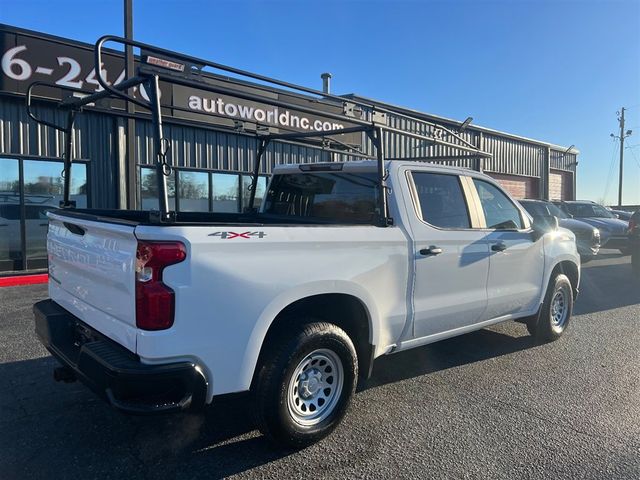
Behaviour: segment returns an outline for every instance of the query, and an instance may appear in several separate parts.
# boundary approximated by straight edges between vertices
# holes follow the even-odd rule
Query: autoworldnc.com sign
[[[318,115],[310,115],[299,111],[276,107],[265,103],[248,101],[225,95],[215,95],[205,91],[201,91],[194,93],[193,89],[186,89],[176,86],[174,90],[174,106],[186,106],[188,111],[175,112],[175,116],[182,116],[200,121],[219,122],[226,120],[235,125],[237,121],[250,123],[258,126],[262,125],[277,130],[281,129],[285,131],[326,131],[345,128],[346,124]]]

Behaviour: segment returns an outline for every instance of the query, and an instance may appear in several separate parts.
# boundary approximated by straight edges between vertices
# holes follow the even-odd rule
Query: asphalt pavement
[[[581,291],[570,328],[561,340],[547,345],[534,345],[522,324],[508,323],[381,359],[375,363],[373,378],[359,388],[347,418],[331,437],[300,452],[284,451],[272,445],[253,428],[250,398],[242,395],[223,398],[200,414],[183,414],[161,417],[132,417],[115,412],[82,385],[54,383],[51,372],[56,363],[39,344],[33,332],[32,303],[46,297],[46,286],[0,288],[0,479],[120,479],[271,478],[558,478],[640,479],[640,281],[633,278],[629,258],[606,252],[598,259],[583,266]]]

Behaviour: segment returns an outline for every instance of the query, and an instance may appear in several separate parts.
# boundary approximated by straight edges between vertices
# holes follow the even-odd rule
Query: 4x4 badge
[[[222,239],[229,239],[240,238],[249,239],[252,237],[264,238],[266,235],[266,233],[262,231],[250,232],[244,232],[240,233],[223,231],[224,232],[217,232],[209,234],[208,236],[218,236]]]

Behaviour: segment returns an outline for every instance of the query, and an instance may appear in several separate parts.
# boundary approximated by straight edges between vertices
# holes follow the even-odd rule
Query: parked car
[[[632,267],[635,274],[640,276],[640,210],[637,210],[632,216],[629,221],[629,226],[628,231],[631,248],[632,262]]]
[[[591,201],[563,201],[561,202],[553,202],[557,205],[564,211],[573,217],[590,224],[595,227],[600,231],[601,243],[601,248],[614,249],[618,249],[622,254],[629,254],[629,241],[627,233],[628,223],[615,217],[615,215],[603,206]]]
[[[34,305],[37,334],[45,346],[65,366],[56,370],[58,380],[80,379],[119,410],[135,413],[164,413],[209,405],[219,395],[250,390],[254,399],[258,428],[281,443],[301,448],[328,435],[344,417],[359,378],[370,375],[373,359],[511,320],[525,323],[529,332],[542,342],[556,340],[567,330],[580,278],[580,261],[573,232],[531,218],[491,177],[470,170],[406,161],[386,162],[389,215],[379,210],[380,183],[377,162],[357,161],[341,163],[276,166],[259,213],[177,213],[174,222],[162,223],[144,211],[67,209],[49,213],[49,298]]]
[[[628,222],[632,216],[634,212],[631,212],[623,210],[613,209],[608,209],[619,219]]]
[[[577,248],[583,262],[590,260],[598,254],[600,247],[600,232],[597,228],[583,221],[573,218],[568,214],[549,201],[533,199],[524,199],[518,201],[531,216],[553,216],[558,217],[560,226],[572,231],[576,238]]]

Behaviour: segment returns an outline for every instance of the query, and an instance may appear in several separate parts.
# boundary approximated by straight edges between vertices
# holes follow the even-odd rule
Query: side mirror
[[[532,229],[534,233],[535,241],[542,237],[545,233],[559,229],[559,222],[558,217],[554,216],[538,216],[533,216]]]
[[[614,215],[616,219],[620,219],[620,215],[618,214],[614,214]]]

